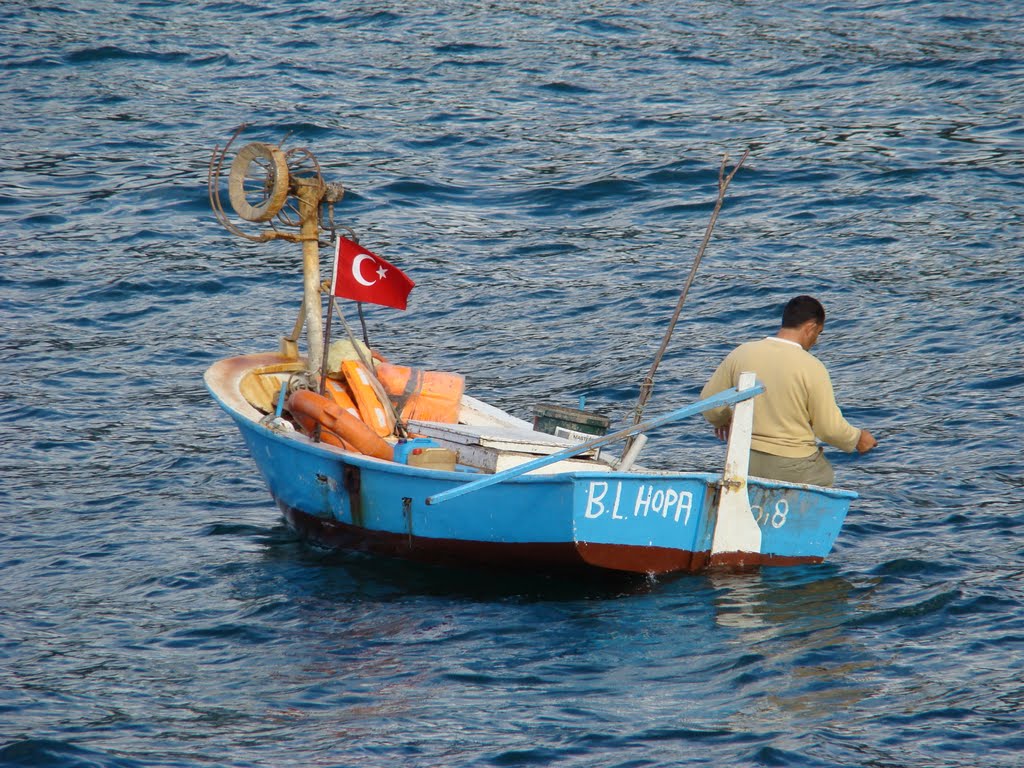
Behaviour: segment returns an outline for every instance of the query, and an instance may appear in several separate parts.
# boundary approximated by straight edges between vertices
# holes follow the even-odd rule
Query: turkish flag
[[[345,237],[338,237],[331,289],[332,294],[336,297],[382,305],[404,310],[407,304],[407,298],[415,284],[407,275],[382,258]]]

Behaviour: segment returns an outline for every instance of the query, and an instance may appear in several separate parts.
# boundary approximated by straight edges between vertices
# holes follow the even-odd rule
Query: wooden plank
[[[645,432],[674,421],[725,405],[731,405],[750,398],[765,391],[763,385],[757,384],[750,389],[740,392],[735,388],[728,389],[718,394],[652,419],[626,428],[550,455],[540,457],[508,470],[473,480],[465,484],[428,497],[425,502],[429,505],[442,503],[447,500],[473,492],[521,475],[544,466],[582,454],[585,450],[609,444],[635,433]]]
[[[531,423],[513,416],[498,408],[465,394],[461,398],[459,418],[461,424],[484,426],[503,426],[530,431],[534,428]]]
[[[576,442],[544,433],[501,426],[455,425],[411,420],[408,425],[411,432],[438,440],[443,440],[459,446],[475,446],[497,450],[538,455],[549,455],[577,444]]]
[[[538,458],[536,454],[499,450],[478,446],[449,443],[443,440],[437,440],[441,445],[455,450],[460,464],[476,468],[488,473],[500,472]],[[572,459],[549,465],[552,469],[542,468],[545,470],[534,474],[544,474],[575,471],[606,471],[610,469],[609,465],[603,462],[581,459]]]

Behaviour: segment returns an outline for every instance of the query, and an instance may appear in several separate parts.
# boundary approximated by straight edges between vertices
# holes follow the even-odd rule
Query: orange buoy
[[[345,383],[336,379],[328,378],[325,381],[325,395],[334,400],[334,402],[357,418],[361,417]]]
[[[327,379],[325,383],[325,395],[333,399],[336,404],[358,418],[358,413],[348,393],[344,383],[333,379]],[[359,452],[354,446],[332,432],[321,429],[320,440],[325,443],[354,452]],[[303,413],[293,412],[293,416],[305,434],[312,436],[317,428],[318,420]]]
[[[393,460],[393,448],[368,426],[332,400],[308,390],[298,390],[289,397],[287,404],[288,409],[307,433],[311,433],[317,424],[321,429],[321,440],[333,445],[338,444],[328,439],[328,435],[336,438],[351,450],[384,460]]]
[[[320,441],[327,444],[355,453],[359,452],[355,447],[337,435],[325,429],[320,429]],[[293,412],[292,415],[295,420],[300,426],[303,433],[310,436],[313,436],[318,425],[317,420],[307,415]]]
[[[386,363],[382,363],[377,368],[377,376],[402,418],[457,424],[461,400],[464,390],[464,377],[459,374],[424,370]]]
[[[387,395],[374,377],[359,360],[344,360],[340,366],[362,421],[381,437],[393,434],[395,422],[390,410],[383,405]]]

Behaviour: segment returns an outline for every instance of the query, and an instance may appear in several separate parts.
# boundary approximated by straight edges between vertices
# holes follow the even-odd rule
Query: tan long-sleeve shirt
[[[847,452],[854,451],[861,432],[846,421],[836,403],[830,377],[825,367],[818,359],[794,342],[773,337],[740,345],[725,358],[703,389],[700,397],[705,398],[737,385],[740,373],[751,370],[766,387],[765,393],[755,398],[751,448],[765,453],[792,458],[809,456],[817,450],[816,438]],[[727,406],[706,412],[704,416],[715,427],[725,426],[731,419],[731,409]]]

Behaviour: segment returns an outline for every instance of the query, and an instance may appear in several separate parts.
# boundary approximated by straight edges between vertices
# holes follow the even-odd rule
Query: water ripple
[[[1017,447],[1021,395],[1021,117],[1014,107],[1024,69],[1013,3],[811,3],[760,7],[709,0],[689,4],[449,3],[379,9],[312,2],[204,0],[181,6],[94,0],[63,6],[16,2],[6,11],[0,211],[4,266],[0,281],[0,430],[3,604],[0,621],[0,764],[57,766],[326,765],[585,765],[1014,766],[1019,764],[1023,573],[1024,465]],[[231,426],[201,388],[202,369],[220,356],[276,347],[295,319],[301,292],[293,247],[240,242],[222,231],[209,212],[205,182],[211,150],[244,121],[253,139],[307,145],[348,192],[335,215],[417,280],[408,313],[367,307],[371,339],[392,359],[465,372],[473,392],[527,419],[535,402],[586,403],[618,422],[627,418],[708,220],[722,154],[753,153],[734,183],[655,386],[654,412],[695,397],[711,369],[734,343],[773,332],[781,303],[798,291],[821,295],[830,316],[819,347],[847,416],[882,438],[869,458],[832,454],[842,483],[861,494],[828,565],[743,575],[594,581],[435,569],[309,549],[288,533]],[[723,448],[697,423],[654,433],[646,455],[652,465],[719,466]]]

